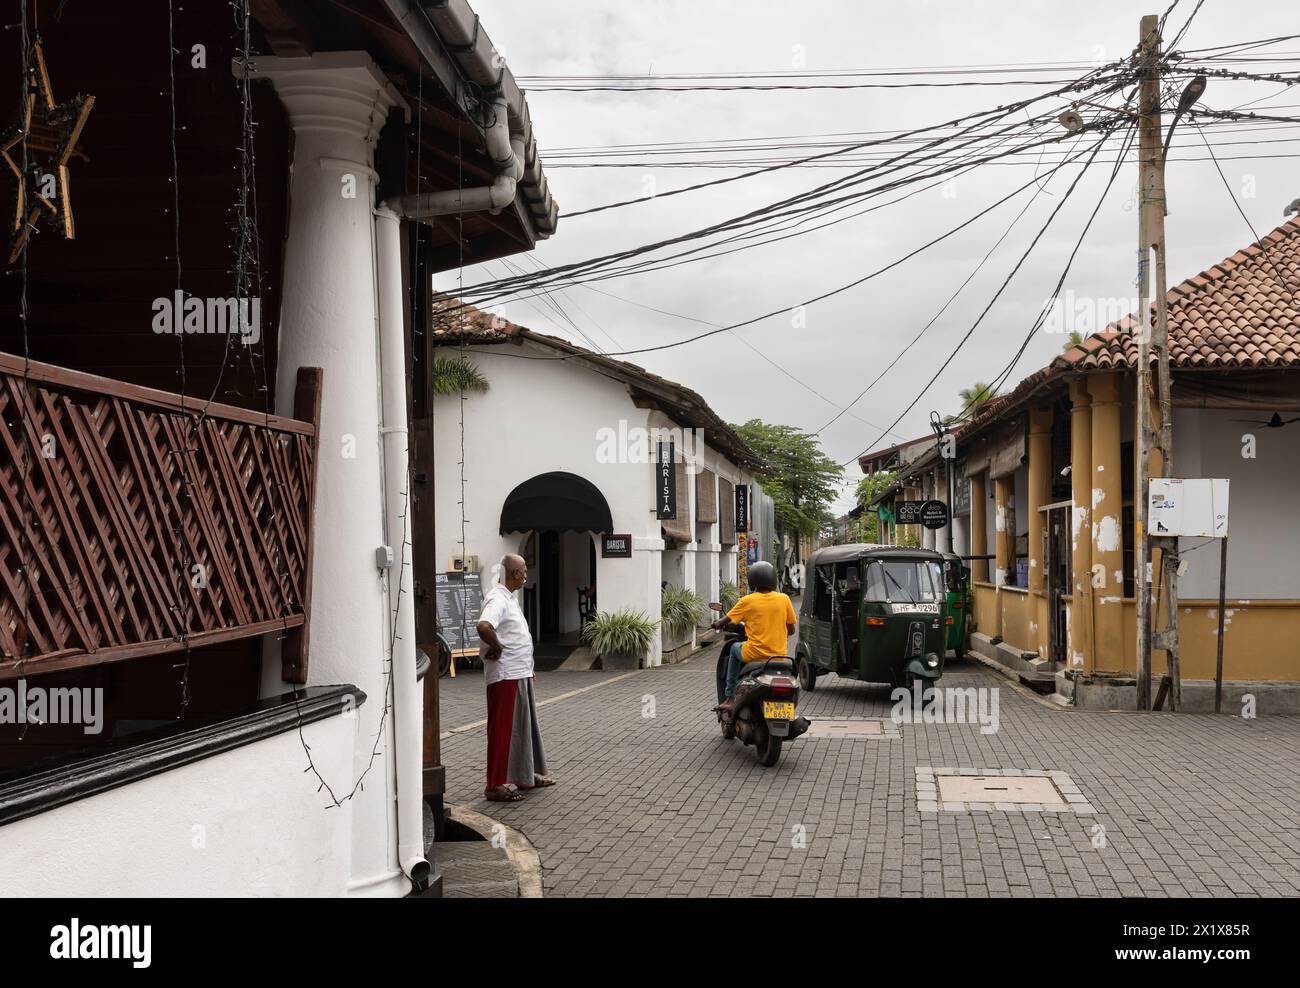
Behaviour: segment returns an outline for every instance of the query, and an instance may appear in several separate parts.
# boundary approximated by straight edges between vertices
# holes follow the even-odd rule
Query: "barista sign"
[[[677,504],[676,475],[674,463],[674,445],[670,442],[660,442],[657,447],[656,474],[656,519],[661,520],[675,520],[677,516]]]

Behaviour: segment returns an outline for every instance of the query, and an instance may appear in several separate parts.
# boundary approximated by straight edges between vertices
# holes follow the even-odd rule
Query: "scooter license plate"
[[[783,702],[763,701],[763,717],[768,720],[794,720],[795,704],[791,702]]]

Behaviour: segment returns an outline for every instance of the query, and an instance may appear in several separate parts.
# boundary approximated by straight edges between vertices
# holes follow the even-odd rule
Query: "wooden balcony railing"
[[[306,622],[310,598],[312,515],[321,370],[307,367],[298,373],[294,420],[179,396],[0,353],[0,680],[184,649],[284,629],[284,677],[291,682],[306,682]]]

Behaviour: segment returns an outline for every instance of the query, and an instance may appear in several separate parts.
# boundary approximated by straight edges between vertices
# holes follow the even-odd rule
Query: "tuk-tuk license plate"
[[[939,614],[939,607],[937,603],[933,603],[911,602],[912,603],[896,603],[892,604],[892,613],[916,613]]]
[[[763,717],[768,720],[793,720],[795,711],[795,704],[791,702],[781,702],[763,701]]]

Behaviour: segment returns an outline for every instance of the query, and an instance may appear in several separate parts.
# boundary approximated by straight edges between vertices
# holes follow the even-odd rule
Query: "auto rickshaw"
[[[908,688],[935,682],[942,674],[951,618],[947,602],[943,555],[930,549],[865,544],[847,544],[817,550],[807,560],[796,653],[796,669],[802,689],[813,691],[818,676],[829,671],[846,678]]]
[[[970,631],[972,596],[969,573],[960,556],[952,553],[943,553],[944,569],[948,614],[951,619],[947,625],[947,648],[954,650],[956,658],[960,659],[965,657]]]

